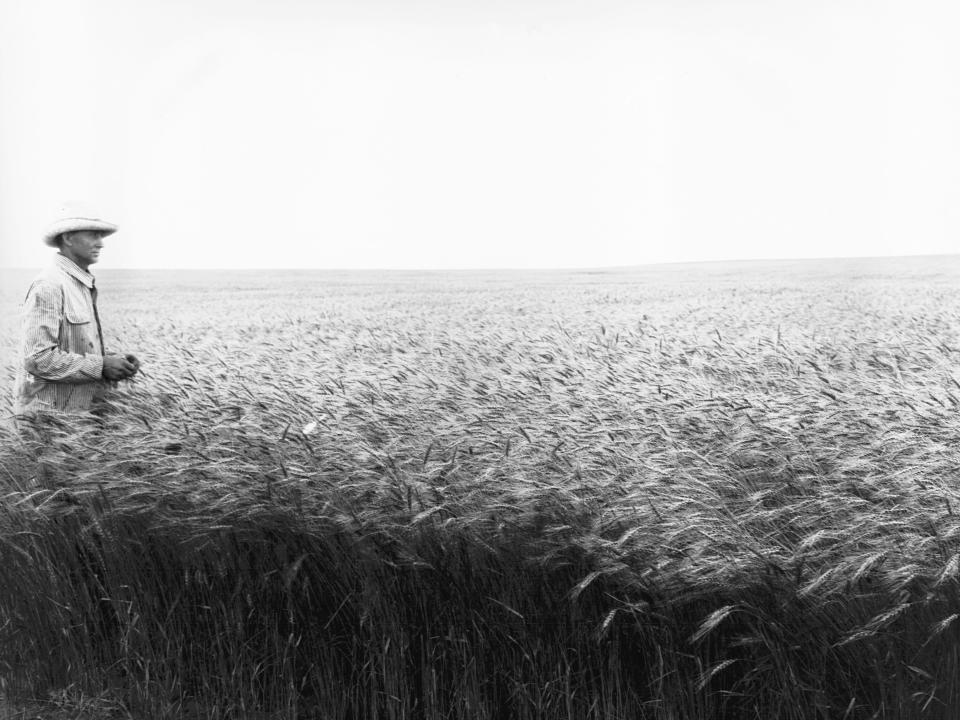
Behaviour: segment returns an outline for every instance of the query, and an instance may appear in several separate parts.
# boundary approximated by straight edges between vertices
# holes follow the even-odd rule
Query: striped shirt
[[[14,413],[19,414],[36,411],[83,413],[89,410],[93,402],[104,394],[108,384],[102,377],[104,349],[102,333],[96,303],[97,292],[93,275],[83,270],[67,257],[56,253],[52,265],[38,276],[31,284],[22,307],[22,339],[14,389]]]

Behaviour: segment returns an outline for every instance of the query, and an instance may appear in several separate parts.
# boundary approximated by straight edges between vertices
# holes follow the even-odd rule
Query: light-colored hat
[[[108,235],[117,231],[118,227],[114,224],[101,219],[98,213],[89,207],[72,203],[61,206],[55,216],[55,220],[48,225],[44,232],[43,237],[45,244],[52,246],[56,244],[56,238],[63,233],[82,230],[96,230]]]

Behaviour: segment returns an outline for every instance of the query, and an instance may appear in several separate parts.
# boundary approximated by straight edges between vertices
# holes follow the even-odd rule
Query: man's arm
[[[23,347],[24,367],[29,373],[47,380],[71,383],[90,382],[100,380],[104,369],[104,357],[93,354],[84,355],[64,351],[59,348],[59,334],[63,316],[61,292],[60,288],[50,283],[39,281],[30,288],[23,309]]]

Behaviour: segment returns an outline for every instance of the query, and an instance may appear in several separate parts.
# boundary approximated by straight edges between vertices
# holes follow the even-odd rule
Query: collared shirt
[[[96,303],[96,289],[93,275],[83,270],[67,257],[57,254],[52,265],[35,279],[28,290],[22,309],[21,355],[17,368],[14,391],[14,412],[50,411],[74,413],[83,413],[89,410],[94,400],[103,394],[107,386],[102,377],[104,349],[102,334]]]

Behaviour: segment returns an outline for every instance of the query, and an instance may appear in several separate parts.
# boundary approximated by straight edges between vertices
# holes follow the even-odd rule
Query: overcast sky
[[[35,267],[47,261],[39,232],[58,203],[68,198],[93,202],[121,226],[97,267],[223,267],[426,268],[603,266],[693,260],[956,253],[960,218],[960,4],[946,0],[639,0],[627,1],[463,0],[224,1],[4,0],[0,3],[0,266]]]

